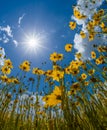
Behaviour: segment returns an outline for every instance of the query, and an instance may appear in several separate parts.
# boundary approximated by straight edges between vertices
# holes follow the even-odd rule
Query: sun
[[[47,49],[46,46],[47,38],[46,34],[42,32],[43,33],[39,33],[35,32],[37,33],[30,33],[28,34],[26,33],[23,39],[23,42],[20,42],[23,44],[21,44],[24,49],[24,52],[29,53],[34,53],[32,54],[37,53],[39,52],[37,51],[43,51],[43,49]]]
[[[41,41],[41,39],[39,37],[35,36],[32,36],[28,37],[28,38],[26,43],[29,49],[30,47],[32,49],[33,48],[37,48],[39,45]]]

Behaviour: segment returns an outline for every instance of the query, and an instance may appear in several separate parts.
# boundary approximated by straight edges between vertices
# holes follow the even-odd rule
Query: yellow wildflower
[[[90,69],[89,71],[88,69],[88,74],[91,75],[93,75],[95,73],[95,69]]]
[[[58,81],[64,77],[64,72],[63,71],[53,70],[52,76],[53,80],[54,80]]]
[[[82,31],[81,30],[80,34],[83,39],[86,38],[86,34]]]
[[[26,72],[30,71],[30,66],[29,66],[25,64],[21,64],[19,67],[20,69]]]
[[[75,7],[74,9],[74,16],[78,19],[82,19],[86,18],[86,16],[81,14]]]
[[[44,74],[44,71],[38,68],[33,68],[32,72],[33,74],[42,75]]]
[[[30,62],[29,61],[25,61],[21,64],[20,64],[19,68],[24,71],[26,72],[30,71]]]
[[[88,76],[84,73],[83,74],[82,72],[81,77],[84,81],[87,77]]]
[[[46,76],[51,77],[52,77],[53,70],[47,70],[45,73]]]
[[[71,89],[68,93],[68,96],[73,95],[77,94],[76,93],[76,90],[75,89]]]
[[[61,70],[61,66],[57,65],[53,65],[53,70]]]
[[[4,62],[4,65],[10,68],[14,68],[13,67],[12,63],[10,59],[6,59]]]
[[[91,41],[94,39],[94,34],[89,34],[89,38],[88,36],[90,42]]]
[[[78,91],[76,90],[80,90],[80,86],[79,82],[76,82],[72,84],[71,89],[72,91],[72,89]]]
[[[82,54],[80,53],[76,53],[75,55],[78,60],[80,60],[82,56]]]
[[[88,80],[87,82],[86,80],[84,83],[85,86],[88,86],[89,84]]]
[[[8,77],[6,75],[2,75],[0,78],[3,82],[7,82],[8,81]]]
[[[96,54],[93,50],[91,53],[91,58],[94,59],[96,58]]]
[[[105,33],[107,33],[107,27],[104,27],[103,29],[102,27],[102,31]]]
[[[65,73],[67,74],[71,74],[71,67],[69,66],[65,68]]]
[[[100,25],[101,28],[104,28],[105,26],[104,22],[103,21]]]
[[[101,60],[98,58],[95,60],[95,62],[97,65],[102,64]]]
[[[70,29],[74,30],[76,27],[76,22],[71,22],[73,21],[69,22],[69,25]]]
[[[104,9],[100,9],[98,12],[99,17],[100,16],[104,15]]]
[[[57,60],[62,60],[63,58],[63,54],[59,54],[55,52],[50,55],[50,60],[54,62],[59,61]]]
[[[19,80],[16,78],[12,78],[12,82],[16,84],[19,84]]]
[[[55,87],[55,88],[51,94],[49,95],[44,96],[42,100],[46,103],[45,106],[48,106],[53,107],[60,103],[61,103],[61,94],[62,96],[60,87],[56,86]]]
[[[65,51],[70,52],[72,49],[72,44],[66,44],[65,47]]]
[[[59,61],[63,59],[63,54],[58,54],[57,56]]]
[[[7,75],[11,73],[11,69],[6,66],[3,66],[1,69],[2,73]]]

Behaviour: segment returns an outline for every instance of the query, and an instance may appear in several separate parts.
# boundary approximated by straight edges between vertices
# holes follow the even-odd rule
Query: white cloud
[[[0,41],[4,43],[8,43],[11,38],[13,38],[12,30],[10,26],[8,24],[6,27],[0,26]]]
[[[91,0],[93,1],[85,0],[78,0],[77,3],[76,7],[74,8],[77,10],[82,14],[87,16],[87,18],[85,19],[78,19],[74,16],[71,16],[71,20],[72,19],[76,21],[78,25],[83,25],[87,23],[88,21],[88,19],[89,21],[95,12],[96,12],[97,8],[101,6],[104,0]]]
[[[13,39],[13,43],[17,46],[16,47],[18,46],[18,42],[17,41]]]
[[[7,43],[11,41],[13,43],[14,43],[17,47],[18,43],[14,38],[13,33],[11,26],[7,25],[5,26],[0,26],[0,41],[3,43]]]
[[[5,58],[5,53],[4,48],[0,47],[0,67],[4,65],[4,61],[5,59],[4,56]]]
[[[22,21],[25,15],[25,12],[20,18],[19,16],[18,23],[18,27],[20,27]]]
[[[82,54],[84,60],[90,59],[90,55],[91,51],[92,51],[96,48],[93,47],[93,45],[107,45],[107,41],[106,43],[107,39],[107,36],[106,39],[104,35],[103,35],[100,37],[99,37],[96,35],[94,39],[95,40],[89,41],[88,37],[87,37],[84,39],[83,40],[79,34],[76,34],[74,40],[74,48],[79,52]]]
[[[90,55],[91,51],[95,49],[93,46],[94,44],[99,45],[104,44],[104,45],[106,44],[107,46],[107,37],[105,35],[101,35],[100,39],[98,35],[95,36],[94,40],[90,41],[89,42],[88,36],[88,34],[89,36],[88,31],[86,27],[88,22],[89,21],[91,20],[93,15],[102,4],[104,0],[91,0],[93,1],[85,0],[78,0],[77,3],[77,4],[75,8],[82,14],[87,16],[87,18],[85,19],[78,19],[74,17],[76,16],[71,16],[71,19],[75,20],[78,25],[82,25],[81,30],[85,32],[86,33],[86,37],[85,39],[81,39],[83,38],[78,34],[76,32],[74,39],[74,47],[77,51],[81,53],[84,59],[84,60],[89,59],[90,59]],[[94,31],[99,32],[101,32],[101,28],[98,26],[97,25],[94,29]]]
[[[77,5],[77,7],[76,7],[80,12],[81,13],[87,16],[89,17],[87,18],[91,18],[91,16],[95,13],[97,8],[101,6],[104,0],[91,0],[93,1],[87,0],[78,0]]]
[[[1,27],[0,25],[0,31],[2,31],[6,33],[8,33],[6,34],[10,37],[13,37],[12,32],[12,30],[10,26],[8,25],[5,27]]]

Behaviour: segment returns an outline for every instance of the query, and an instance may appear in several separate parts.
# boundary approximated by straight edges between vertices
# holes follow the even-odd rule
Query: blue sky
[[[2,43],[4,42],[0,41],[0,46],[4,47],[6,52],[7,58],[9,58],[13,61],[13,65],[14,65],[16,69],[17,67],[22,61],[27,59],[31,61],[33,66],[37,67],[38,66],[42,67],[41,63],[45,61],[48,61],[47,64],[47,69],[50,65],[50,63],[48,60],[49,59],[49,55],[55,51],[62,53],[64,52],[64,45],[67,43],[73,43],[74,33],[74,32],[69,29],[69,21],[71,20],[72,10],[72,5],[77,1],[71,0],[11,0],[11,2],[7,0],[1,0],[0,3],[0,26],[3,27],[7,27],[7,24],[10,28],[11,26],[12,33],[12,37],[9,37],[9,41],[6,43]],[[38,52],[37,53],[26,51],[26,49],[23,44],[19,44],[26,39],[25,35],[31,34],[35,32],[39,33],[41,33],[39,34],[46,38],[42,40],[42,45],[47,48],[39,48]],[[13,41],[17,41],[18,45],[17,46],[17,48]],[[18,24],[20,18],[21,18],[20,25]]]

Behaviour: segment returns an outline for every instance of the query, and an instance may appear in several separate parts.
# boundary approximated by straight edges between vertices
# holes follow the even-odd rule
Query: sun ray
[[[47,47],[46,46],[47,40],[47,36],[45,32],[39,32],[41,33],[34,32],[36,33],[29,33],[31,34],[24,33],[24,37],[22,41],[23,42],[20,42],[22,47],[24,48],[24,52],[26,53],[30,52],[28,53],[34,53],[32,54],[36,53],[36,54],[40,51],[44,52],[43,51],[43,49],[51,50]]]

